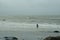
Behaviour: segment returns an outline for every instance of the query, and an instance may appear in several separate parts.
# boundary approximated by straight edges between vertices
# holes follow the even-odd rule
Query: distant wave
[[[55,24],[60,25],[60,17],[50,17],[46,16],[48,17],[41,16],[43,17],[37,16],[38,17],[34,16],[29,16],[23,17],[25,16],[21,17],[0,17],[0,21],[4,21],[2,20],[5,19],[5,21],[15,22],[24,23],[42,23]]]

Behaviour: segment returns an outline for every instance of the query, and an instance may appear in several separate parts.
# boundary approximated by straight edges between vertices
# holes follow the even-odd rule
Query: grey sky
[[[60,15],[60,0],[0,0],[0,15]]]

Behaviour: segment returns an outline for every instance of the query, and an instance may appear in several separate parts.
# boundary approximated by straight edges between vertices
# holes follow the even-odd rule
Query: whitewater
[[[0,19],[6,19],[6,21],[2,21],[2,20],[0,20],[0,40],[4,40],[3,37],[6,37],[7,36],[7,37],[17,37],[18,38],[18,40],[21,40],[24,39],[24,40],[43,40],[45,37],[48,37],[48,36],[60,36],[60,33],[54,33],[53,31],[55,30],[59,30],[60,31],[60,24],[59,23],[60,22],[60,19],[59,18],[58,19],[55,17],[55,18],[45,18],[45,17],[44,18],[41,18],[39,19],[37,16],[38,19],[36,19],[36,17],[35,18],[34,17],[33,18],[32,17],[30,18],[30,17],[27,17],[27,19],[25,19],[23,18],[21,19],[21,18],[20,19],[19,18],[17,19],[17,18],[0,18]],[[37,29],[36,24],[38,24],[39,25],[39,28]],[[40,21],[38,22],[38,21]],[[32,18],[32,19],[31,18]],[[37,21],[36,21],[37,20]],[[59,21],[59,22],[58,21]]]

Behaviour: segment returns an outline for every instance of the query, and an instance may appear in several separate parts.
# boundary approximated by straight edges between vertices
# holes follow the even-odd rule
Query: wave
[[[36,31],[37,29],[36,24],[38,23],[20,23],[12,22],[8,22],[0,21],[0,30],[14,30],[15,31],[16,30],[20,31],[18,30],[25,31],[32,31],[32,30]],[[57,29],[55,30],[60,30],[60,25],[52,24],[44,23],[40,23],[38,24],[39,28],[38,30],[41,31],[54,30]],[[6,28],[7,28],[8,29],[6,29]],[[43,29],[44,29],[45,30],[43,30]]]
[[[2,20],[5,19],[5,21],[15,22],[24,23],[42,23],[55,24],[60,25],[60,17],[52,17],[46,16],[48,17],[42,16],[43,17],[37,16],[29,16],[17,17],[13,16],[15,17],[0,17],[0,21],[4,21]]]

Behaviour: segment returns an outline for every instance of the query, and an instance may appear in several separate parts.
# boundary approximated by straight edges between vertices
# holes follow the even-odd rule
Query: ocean
[[[60,33],[54,33],[53,31],[57,30],[60,31],[60,16],[0,16],[0,40],[4,40],[4,38],[2,38],[7,36],[8,37],[17,37],[18,39],[19,40],[24,40],[22,39],[27,40],[45,40],[43,39],[49,36],[60,36]],[[40,25],[39,26],[37,29],[36,24]]]

